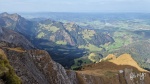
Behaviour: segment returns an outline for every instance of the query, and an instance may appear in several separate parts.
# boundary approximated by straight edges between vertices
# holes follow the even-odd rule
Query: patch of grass
[[[47,25],[43,24],[39,24],[39,26],[41,29],[49,31],[53,33],[57,32],[57,31],[60,29],[55,26],[53,26],[50,24]]]
[[[5,54],[4,54],[2,50],[0,50],[0,76],[2,80],[6,82],[6,84],[21,84],[21,80],[16,74],[13,69],[13,68],[9,63],[8,59],[7,59]]]
[[[70,23],[68,23],[65,25],[67,30],[70,31],[75,30],[73,27],[73,23],[68,24]]]
[[[5,73],[3,77],[2,77],[5,82],[6,80],[6,84],[21,84],[21,80],[15,73],[12,67],[11,67],[9,64],[5,66],[9,69],[9,71]]]
[[[71,66],[72,71],[73,70],[81,68],[82,65],[89,64],[93,62],[90,60],[86,57],[87,58],[83,57],[85,58],[78,58],[74,60],[74,65]]]
[[[90,53],[88,57],[88,59],[89,59],[93,62],[100,62],[98,61],[102,58],[100,56],[95,53]]]
[[[85,46],[83,45],[81,45],[77,48],[82,48],[87,49],[91,51],[101,51],[103,49],[101,48],[100,48],[94,45],[90,44],[89,44]]]
[[[50,31],[53,33],[57,32],[57,31],[60,29],[54,26],[52,26],[47,30]]]
[[[106,50],[110,52],[116,49],[118,49],[122,47],[130,44],[134,42],[134,40],[135,42],[137,38],[138,40],[139,37],[136,35],[130,32],[126,31],[116,31],[113,36],[113,37],[115,41],[114,43],[110,44],[101,45],[101,47],[105,48]],[[136,38],[136,39],[135,39],[135,38]]]
[[[45,36],[45,33],[44,32],[40,32],[37,36],[37,38],[41,38]]]
[[[108,71],[107,71],[103,74],[107,77],[110,78],[114,77],[117,73],[116,72]]]
[[[57,41],[56,44],[65,45],[68,43],[64,41]]]
[[[124,45],[124,41],[120,39],[115,39],[115,42],[113,44],[107,45],[103,45],[104,48],[109,51],[114,50],[112,49],[117,49],[123,46]]]
[[[95,32],[96,31],[92,30],[85,29],[82,33],[84,39],[88,39],[91,40],[91,37],[94,36]]]
[[[24,50],[20,47],[16,47],[18,48],[9,48],[7,49],[19,52],[25,52],[25,50]]]

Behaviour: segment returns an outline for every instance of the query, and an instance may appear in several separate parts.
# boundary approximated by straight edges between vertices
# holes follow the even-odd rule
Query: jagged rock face
[[[43,73],[47,79],[50,84],[71,84],[71,83],[66,73],[66,70],[61,65],[57,63],[52,60],[47,52],[43,51],[38,51],[40,50],[36,51],[38,50],[32,50],[34,51],[29,51],[30,55],[32,56],[33,60],[34,61],[36,66],[38,67],[41,72],[43,72]]]
[[[21,53],[7,49],[4,49],[7,54],[8,59],[11,65],[13,66],[16,73],[21,79],[23,84],[34,84],[32,83],[37,84],[49,84],[47,80],[43,74],[36,66],[34,62],[28,52],[19,52]]]
[[[7,56],[9,61],[12,66],[13,66],[16,73],[21,79],[23,84],[74,84],[68,76],[65,69],[59,64],[55,62],[51,59],[49,55],[46,51],[38,50],[34,50],[19,52],[5,48],[2,49],[7,53]],[[74,72],[73,72],[74,74],[76,73]],[[75,79],[74,77],[73,79]]]
[[[14,44],[18,46],[21,46],[26,49],[30,49],[34,47],[24,36],[13,31],[5,28],[1,28],[0,26],[0,41],[3,41]]]
[[[23,84],[34,84],[32,83],[37,84],[72,84],[69,79],[67,75],[66,70],[59,64],[53,61],[52,60],[49,55],[46,51],[38,50],[33,50],[21,52],[18,52],[11,50],[4,48],[6,49],[4,49],[7,54],[8,60],[9,58],[10,64],[14,67],[14,71],[15,69],[17,75],[22,79]]]

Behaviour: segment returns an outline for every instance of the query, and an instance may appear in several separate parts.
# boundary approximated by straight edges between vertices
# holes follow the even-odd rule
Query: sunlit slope
[[[130,54],[122,54],[124,55],[120,55],[118,58],[114,59],[108,61],[111,62],[117,65],[128,65],[132,66],[136,68],[140,71],[147,71],[145,70],[140,67],[139,66],[136,61],[132,58]]]

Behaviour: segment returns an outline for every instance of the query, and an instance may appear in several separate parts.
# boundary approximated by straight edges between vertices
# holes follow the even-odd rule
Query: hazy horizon
[[[55,1],[49,0],[38,1],[34,0],[28,0],[24,1],[18,0],[0,0],[0,12],[8,12],[12,13],[19,12],[33,13],[38,12],[70,12],[75,13],[73,12],[82,13],[92,13],[90,12],[99,13],[150,13],[150,11],[149,7],[150,1],[148,0],[114,0],[80,0],[72,1],[74,0],[62,0],[64,1],[56,0]]]

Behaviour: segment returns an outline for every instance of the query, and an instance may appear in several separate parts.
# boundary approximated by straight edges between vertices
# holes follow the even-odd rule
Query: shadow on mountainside
[[[55,43],[48,40],[42,39],[38,39],[34,38],[32,41],[32,42],[35,46],[36,48],[48,51],[48,52],[51,56],[53,60],[59,63],[66,68],[70,69],[71,67],[74,63],[74,59],[84,56],[86,53],[87,55],[87,50],[83,49],[80,49],[76,47],[68,45],[59,45]]]

